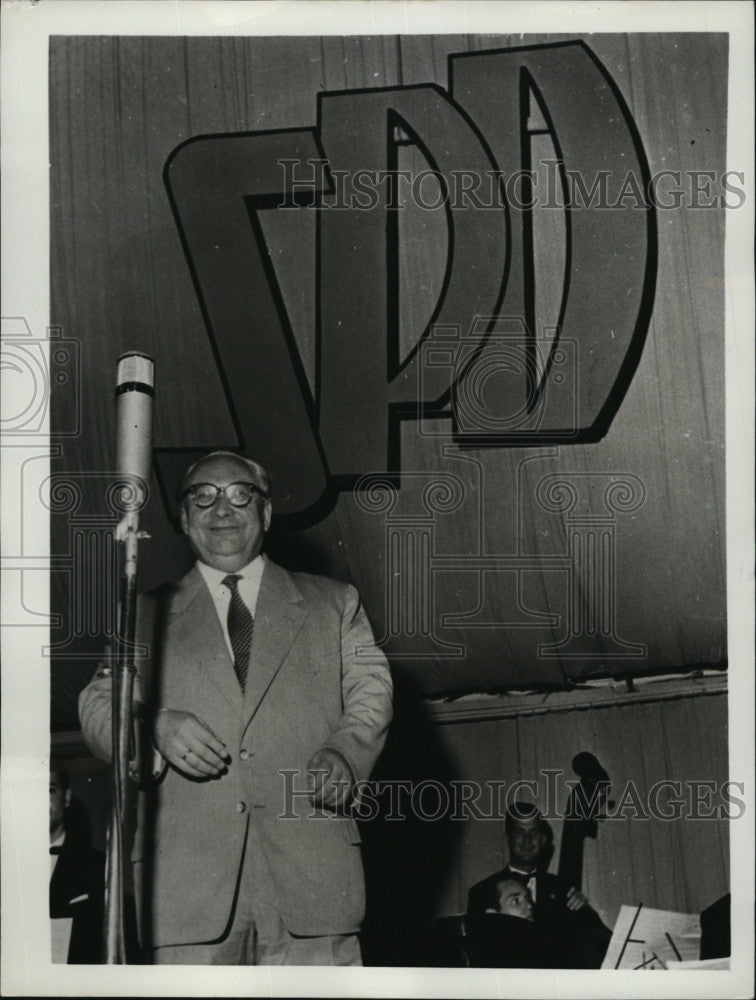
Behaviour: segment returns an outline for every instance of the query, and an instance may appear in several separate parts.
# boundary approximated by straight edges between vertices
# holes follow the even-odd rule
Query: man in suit
[[[547,863],[546,850],[549,839],[549,828],[535,805],[518,800],[508,807],[505,817],[505,835],[509,852],[509,861],[505,868],[487,877],[470,889],[468,895],[468,917],[472,924],[489,907],[492,890],[505,879],[516,879],[529,890],[534,902],[534,924],[546,934],[564,943],[564,954],[570,955],[569,966],[580,968],[600,968],[612,934],[576,887],[564,884],[560,878],[544,870]]]
[[[367,778],[382,748],[391,714],[392,680],[354,588],[322,577],[289,573],[260,553],[272,514],[269,476],[259,464],[228,452],[213,452],[188,469],[182,484],[180,519],[198,562],[184,579],[161,589],[139,608],[140,622],[151,655],[138,665],[137,714],[165,768],[142,805],[134,857],[148,905],[144,909],[156,964],[361,964],[357,936],[364,913],[364,884],[357,826],[344,809],[355,782]],[[84,736],[96,754],[110,756],[110,675],[102,669],[79,699]]]
[[[67,828],[67,817],[71,799],[68,772],[62,764],[52,760],[50,769],[49,808],[50,866],[49,905],[52,924],[52,962],[75,964],[94,964],[102,961],[103,943],[104,883],[104,855],[88,845],[82,831]]]
[[[485,899],[482,895],[480,901],[486,908],[468,920],[469,948],[471,963],[474,967],[497,968],[571,968],[574,957],[566,947],[563,937],[555,935],[543,926],[535,924],[535,905],[530,891],[519,878],[507,877],[500,881],[488,882]]]

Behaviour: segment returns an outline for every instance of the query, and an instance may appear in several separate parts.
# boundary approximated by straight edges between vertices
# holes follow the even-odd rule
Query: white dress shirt
[[[227,623],[228,609],[231,597],[231,591],[222,581],[230,574],[198,561],[197,566],[207,586],[216,609],[229,653],[233,662],[234,654],[228,631]],[[266,559],[261,553],[247,565],[233,574],[240,577],[237,587],[238,593],[254,618],[259,592],[261,579]]]

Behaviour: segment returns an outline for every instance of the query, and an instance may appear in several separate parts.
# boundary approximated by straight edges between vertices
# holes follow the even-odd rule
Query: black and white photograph
[[[2,440],[2,989],[5,996],[192,996],[747,997],[752,990],[754,923],[753,413],[754,409],[753,6],[740,2],[305,2],[10,0],[2,4]]]

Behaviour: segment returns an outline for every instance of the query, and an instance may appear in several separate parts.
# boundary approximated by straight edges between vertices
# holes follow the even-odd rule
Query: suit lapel
[[[70,883],[70,869],[64,848],[62,848],[57,860],[50,882],[50,901],[51,917],[61,917],[71,897],[69,893]]]
[[[256,609],[254,630],[244,700],[244,715],[246,720],[251,720],[300,630],[308,614],[304,600],[289,574],[266,558]]]
[[[62,848],[50,882],[50,893],[51,907],[55,912],[50,914],[57,917],[69,915],[69,906],[72,899],[83,893],[86,887],[86,880],[82,878],[81,863],[75,848],[68,834]]]
[[[179,583],[172,601],[168,625],[175,634],[175,640],[189,658],[199,663],[201,675],[216,687],[237,713],[242,713],[243,697],[213,601],[197,566]]]

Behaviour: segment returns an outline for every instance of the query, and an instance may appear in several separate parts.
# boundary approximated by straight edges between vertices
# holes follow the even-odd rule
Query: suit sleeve
[[[113,667],[109,664],[101,664],[90,682],[80,693],[78,703],[80,721],[85,742],[96,757],[109,762],[112,756],[112,699]],[[151,743],[153,718],[146,690],[147,684],[146,679],[150,676],[149,657],[137,657],[135,661],[137,670],[134,680],[133,695],[134,741],[136,750],[132,768],[135,777],[160,774],[165,761]],[[141,597],[138,606],[139,638],[143,648],[150,649],[150,643],[144,644],[152,633],[155,613],[153,601],[146,597]]]
[[[388,726],[392,716],[392,681],[387,659],[375,643],[372,631],[356,590],[349,585],[341,622],[342,690],[343,712],[338,724],[331,734],[325,745],[341,754],[349,764],[357,781],[367,779],[385,743]]]
[[[112,754],[112,667],[108,665],[101,665],[90,682],[81,692],[78,700],[80,721],[85,742],[96,757],[109,762]]]
[[[558,922],[557,928],[558,934],[565,935],[564,940],[569,942],[569,950],[572,955],[573,968],[600,968],[612,935],[610,930],[605,926],[598,913],[587,902],[577,910],[570,910],[565,903],[570,885],[558,876],[551,876],[552,884],[557,890],[558,906],[555,915]]]
[[[99,668],[93,679],[79,695],[79,716],[85,743],[97,758],[110,762],[112,756],[112,673],[110,668]],[[134,752],[129,767],[131,776],[141,782],[150,779],[156,780],[164,773],[167,762],[152,743],[153,717],[141,698],[140,679],[138,674],[135,680],[133,714]]]

